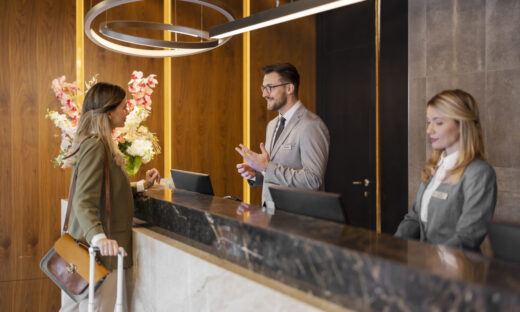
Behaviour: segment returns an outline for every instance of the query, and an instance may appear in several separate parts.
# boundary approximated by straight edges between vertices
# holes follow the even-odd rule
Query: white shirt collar
[[[441,158],[439,162],[437,171],[435,175],[435,179],[442,181],[446,176],[446,172],[453,168],[455,165],[457,161],[458,155],[458,151],[456,151],[451,154],[446,156],[445,151],[441,156]]]
[[[298,108],[302,105],[301,101],[299,101],[295,104],[282,116],[279,113],[279,118],[280,116],[286,119],[285,124],[287,124],[294,114]]]
[[[459,152],[457,151],[456,151],[451,154],[446,156],[446,152],[443,152],[442,156],[441,154],[441,159],[439,162],[439,167],[441,166],[445,166],[446,168],[451,169],[455,164],[456,163]]]

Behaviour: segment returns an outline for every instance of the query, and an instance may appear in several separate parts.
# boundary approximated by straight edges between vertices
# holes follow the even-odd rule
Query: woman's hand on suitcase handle
[[[96,244],[100,251],[101,256],[115,256],[118,254],[119,246],[116,240],[112,240],[107,238],[102,238]],[[125,253],[125,257],[127,255],[126,251]]]

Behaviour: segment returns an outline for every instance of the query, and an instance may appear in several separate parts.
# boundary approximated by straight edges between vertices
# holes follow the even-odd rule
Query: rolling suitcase
[[[123,312],[123,278],[124,274],[123,269],[123,259],[125,255],[125,251],[123,247],[119,247],[118,256],[117,279],[117,293],[116,302],[114,310],[116,312]],[[95,291],[94,274],[94,268],[96,252],[99,251],[99,247],[90,247],[89,250],[90,259],[89,276],[89,285],[88,308],[88,312],[94,312],[94,295]]]

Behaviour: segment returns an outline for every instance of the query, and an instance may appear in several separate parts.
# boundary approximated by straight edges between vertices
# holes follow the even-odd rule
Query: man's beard
[[[270,108],[268,105],[268,110],[271,111],[276,111],[280,109],[281,108],[286,105],[287,101],[287,96],[284,94],[283,98],[280,98],[277,102],[276,100]]]

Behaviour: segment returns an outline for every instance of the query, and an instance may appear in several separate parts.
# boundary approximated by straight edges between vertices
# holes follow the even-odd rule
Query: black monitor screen
[[[214,194],[210,178],[208,174],[199,173],[180,170],[175,169],[171,169],[171,173],[173,182],[176,188],[204,194],[213,195]]]
[[[308,190],[284,187],[276,186],[268,186],[276,209],[317,218],[332,221],[348,224],[345,212],[341,200],[341,195],[339,194]]]

